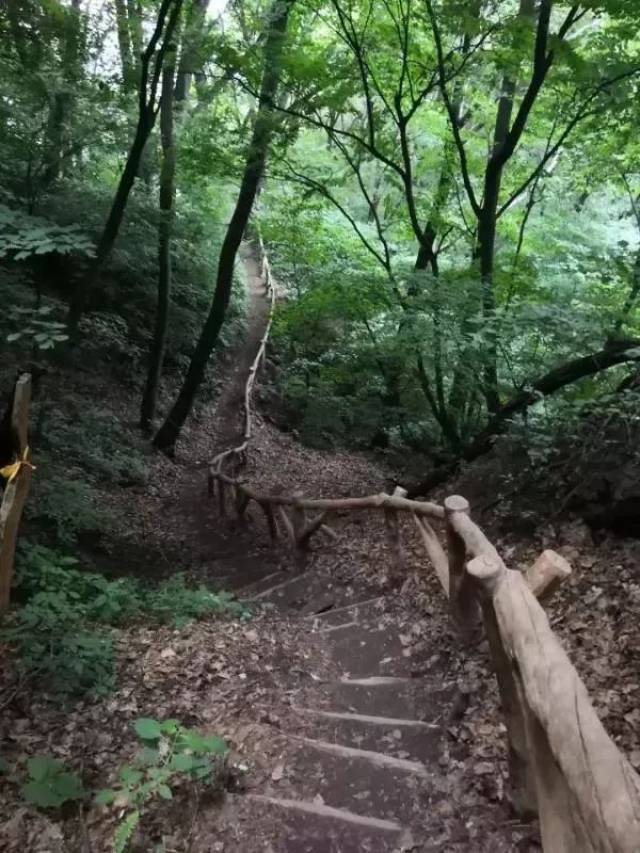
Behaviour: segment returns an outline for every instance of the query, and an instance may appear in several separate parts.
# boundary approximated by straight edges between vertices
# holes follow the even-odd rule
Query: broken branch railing
[[[252,437],[252,397],[258,371],[266,358],[266,348],[274,317],[276,301],[276,288],[273,276],[262,238],[258,232],[257,238],[260,260],[260,274],[265,284],[265,291],[269,301],[269,310],[264,332],[259,344],[258,350],[250,368],[244,390],[243,407],[243,426],[242,441],[236,446],[228,449],[216,455],[211,461],[209,467],[209,490],[211,495],[213,491],[212,476],[214,472],[221,472],[225,463],[235,461],[241,464],[245,461],[247,450]]]
[[[11,441],[15,446],[17,457],[14,462],[3,470],[7,480],[0,507],[0,616],[7,612],[10,602],[10,594],[19,525],[29,489],[32,473],[28,440],[28,425],[32,382],[30,373],[23,373],[18,377],[14,389],[10,423]]]
[[[298,555],[305,552],[317,531],[336,537],[328,521],[339,512],[382,511],[387,537],[394,559],[394,575],[401,578],[405,564],[400,521],[409,514],[418,530],[424,549],[449,600],[451,620],[467,643],[476,641],[482,624],[487,637],[507,730],[508,759],[513,804],[518,814],[539,816],[543,848],[548,853],[637,853],[640,849],[640,778],[604,729],[589,698],[587,690],[551,628],[539,601],[546,599],[572,573],[567,561],[548,549],[523,573],[507,569],[494,546],[470,517],[469,503],[461,496],[446,497],[443,505],[407,499],[405,490],[397,488],[392,495],[384,493],[360,497],[309,499],[298,490],[290,494],[265,494],[222,472],[223,462],[233,457],[243,459],[251,434],[251,392],[266,343],[268,328],[250,372],[245,393],[245,428],[243,444],[215,457],[209,471],[209,492],[217,497],[222,516],[230,503],[242,520],[253,502],[263,511],[272,540],[284,535]],[[274,306],[273,283],[268,262],[263,251],[263,270]],[[446,550],[432,523],[444,523]]]

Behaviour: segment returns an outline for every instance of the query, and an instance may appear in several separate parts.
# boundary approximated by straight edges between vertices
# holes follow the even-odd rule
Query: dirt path
[[[272,547],[257,517],[245,529],[227,517],[219,518],[212,503],[202,501],[201,491],[197,501],[180,502],[195,550],[201,552],[200,572],[206,583],[234,589],[255,608],[270,610],[275,628],[282,617],[282,630],[304,637],[302,653],[309,662],[281,684],[267,711],[262,707],[243,716],[243,729],[252,735],[236,735],[236,742],[251,769],[241,794],[228,794],[223,808],[201,816],[191,842],[194,853],[213,851],[240,853],[386,853],[406,851],[507,851],[530,830],[513,837],[504,806],[492,806],[469,796],[459,767],[451,756],[450,731],[459,697],[456,672],[451,669],[444,609],[430,627],[433,636],[440,633],[440,649],[422,641],[425,628],[418,610],[411,610],[372,575],[341,574],[338,553],[313,556],[306,571],[299,575],[285,549]],[[266,300],[255,262],[245,249],[250,299],[248,335],[234,357],[225,389],[216,407],[216,450],[225,449],[237,440],[244,385],[266,319]],[[329,483],[330,490],[353,489],[353,460],[345,457],[348,467],[344,477],[336,477],[332,466],[313,464],[311,482],[304,463],[296,472],[296,462],[308,452],[263,429],[248,476],[259,470],[263,485],[271,466],[281,475],[302,479],[311,493]],[[361,532],[365,567],[374,562],[370,549],[380,549]]]

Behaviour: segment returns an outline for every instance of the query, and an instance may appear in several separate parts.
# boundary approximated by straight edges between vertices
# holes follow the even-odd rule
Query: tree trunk
[[[158,389],[164,361],[170,305],[171,281],[171,238],[174,210],[176,156],[173,135],[173,104],[176,54],[174,50],[167,53],[163,75],[161,98],[160,126],[162,154],[159,195],[160,217],[158,235],[158,255],[159,263],[158,296],[154,334],[150,349],[148,373],[142,401],[140,426],[145,432],[150,432],[152,422],[156,412]]]
[[[145,146],[155,122],[155,114],[145,111],[139,118],[134,139],[113,200],[110,210],[97,246],[95,255],[86,278],[79,282],[73,294],[67,317],[68,330],[72,338],[76,336],[79,322],[85,310],[89,295],[95,286],[105,262],[112,250],[120,230],[129,196],[138,172]]]
[[[208,361],[224,321],[231,294],[236,254],[248,222],[263,173],[274,124],[273,106],[278,86],[282,54],[289,16],[294,0],[275,0],[270,12],[270,18],[264,51],[264,67],[260,92],[258,110],[249,147],[237,202],[222,245],[219,258],[215,292],[210,311],[199,338],[182,387],[170,412],[154,439],[154,445],[160,449],[172,452],[181,429],[191,410],[198,389],[203,379]]]
[[[175,99],[180,102],[188,100],[191,81],[194,74],[201,69],[203,64],[200,55],[200,49],[204,30],[206,23],[206,15],[210,0],[193,0],[184,31],[181,54],[175,86]]]
[[[158,83],[164,56],[169,48],[182,6],[182,0],[163,0],[158,15],[156,26],[142,58],[139,91],[139,104],[137,125],[134,137],[110,210],[97,246],[95,256],[86,277],[78,283],[71,300],[67,317],[69,335],[72,340],[77,337],[78,325],[86,306],[90,292],[95,285],[106,260],[110,255],[120,230],[129,196],[141,163],[146,144],[154,126],[157,114],[156,96]],[[155,62],[149,84],[149,69],[155,55]],[[156,56],[156,46],[162,36],[162,42]]]
[[[136,58],[132,50],[130,27],[127,4],[124,0],[115,0],[115,8],[116,26],[122,74],[123,88],[124,92],[130,92],[134,90],[136,85]]]
[[[446,480],[455,473],[461,461],[471,462],[491,450],[493,439],[505,429],[512,417],[540,400],[586,377],[591,376],[620,364],[640,361],[640,340],[631,340],[623,342],[611,342],[599,351],[586,356],[576,358],[553,369],[539,378],[527,384],[527,389],[517,394],[501,407],[484,429],[464,451],[462,459],[436,469],[421,483],[409,489],[409,496],[425,495],[428,491]]]

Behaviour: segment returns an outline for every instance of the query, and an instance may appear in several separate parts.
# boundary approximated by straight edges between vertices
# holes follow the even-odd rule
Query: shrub
[[[40,808],[57,808],[70,801],[81,799],[84,795],[82,783],[77,773],[68,770],[62,761],[46,756],[34,756],[27,761],[27,779],[21,788],[21,793],[26,801]]]
[[[184,574],[177,574],[148,593],[145,597],[145,611],[153,618],[162,623],[172,622],[179,628],[189,622],[212,614],[223,614],[243,616],[248,613],[246,607],[233,599],[231,594],[223,592],[213,592],[202,585],[195,588],[188,587]]]
[[[118,626],[142,617],[160,624],[172,622],[179,628],[191,621],[211,615],[245,616],[249,611],[225,592],[215,593],[202,586],[190,588],[184,575],[178,574],[154,588],[146,588],[137,580],[126,578],[110,580],[101,575],[81,570],[77,560],[42,546],[23,544],[19,550],[13,591],[15,600],[21,604],[9,617],[1,633],[0,638],[12,645],[17,655],[19,671],[27,678],[39,677],[51,693],[69,695],[88,693],[100,695],[110,691],[114,684],[113,642],[108,632],[95,626]]]
[[[2,633],[2,639],[11,644],[16,651],[19,671],[27,678],[37,677],[51,693],[62,695],[89,693],[102,696],[113,688],[114,680],[113,646],[111,637],[103,632],[90,631],[84,628],[81,612],[76,603],[65,592],[40,592],[33,596],[27,604],[12,615]]]
[[[228,749],[225,741],[215,735],[204,735],[196,730],[184,727],[176,720],[159,721],[152,718],[143,718],[136,720],[134,727],[142,747],[131,764],[120,768],[118,787],[99,791],[96,798],[98,804],[107,805],[117,800],[119,804],[127,804],[130,809],[117,828],[114,839],[114,850],[118,853],[125,851],[143,814],[150,802],[157,798],[168,800],[173,798],[173,786],[180,780],[210,785],[220,780],[225,756]]]

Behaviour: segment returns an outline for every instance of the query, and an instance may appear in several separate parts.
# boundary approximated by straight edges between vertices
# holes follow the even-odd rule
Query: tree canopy
[[[225,324],[238,246],[253,222],[263,230],[286,292],[277,320],[278,391],[287,419],[318,437],[430,448],[460,457],[547,394],[565,402],[616,387],[637,358],[640,206],[635,134],[640,56],[637,9],[630,0],[574,3],[526,0],[296,0],[292,3],[239,0],[214,8],[205,0],[70,2],[21,0],[2,9],[1,247],[7,270],[23,269],[40,302],[48,294],[67,300],[70,337],[107,304],[152,341],[142,420],[149,430],[157,415],[156,399],[177,334],[190,364],[155,443],[171,450],[196,397]],[[178,320],[189,291],[195,298],[188,330]],[[146,233],[136,252],[135,228]],[[165,109],[163,136],[155,119]],[[152,281],[161,272],[157,297]],[[151,234],[160,227],[157,250]],[[129,282],[144,279],[139,292]]]

